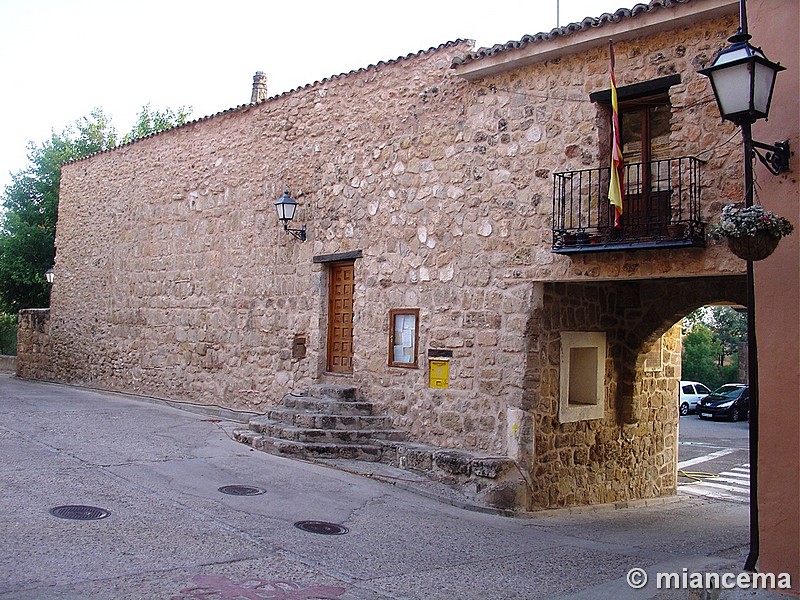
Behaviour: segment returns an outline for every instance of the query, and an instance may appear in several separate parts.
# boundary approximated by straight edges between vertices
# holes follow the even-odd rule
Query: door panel
[[[353,298],[354,276],[354,263],[332,264],[329,274],[328,334],[327,359],[327,368],[329,372],[344,373],[352,373],[353,351]]]

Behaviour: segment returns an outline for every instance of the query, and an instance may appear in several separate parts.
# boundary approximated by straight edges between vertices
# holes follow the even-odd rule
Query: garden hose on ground
[[[687,478],[692,480],[691,484],[702,482],[703,480],[712,478],[719,477],[719,475],[714,473],[691,471],[678,470],[678,476]]]

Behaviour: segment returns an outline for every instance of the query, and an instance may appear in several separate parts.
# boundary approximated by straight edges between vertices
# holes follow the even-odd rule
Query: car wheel
[[[731,419],[734,423],[740,420],[740,412],[738,408],[734,407],[731,411],[730,416],[731,414]]]
[[[689,407],[688,403],[685,402],[680,405],[680,414],[681,416],[685,416],[689,414]]]

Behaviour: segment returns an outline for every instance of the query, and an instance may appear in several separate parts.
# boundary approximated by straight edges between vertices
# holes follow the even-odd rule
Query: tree
[[[690,381],[699,381],[711,388],[718,387],[719,372],[718,357],[722,350],[722,344],[714,339],[711,329],[703,324],[696,324],[683,340],[682,363],[682,379]]]
[[[747,319],[746,312],[741,311],[725,306],[715,306],[710,308],[711,325],[710,326],[714,332],[714,336],[722,345],[722,356],[720,359],[720,365],[724,365],[724,357],[736,355],[740,344],[747,341]]]
[[[192,107],[180,107],[175,110],[167,108],[162,111],[151,109],[149,103],[142,108],[137,118],[137,120],[130,132],[122,137],[122,143],[129,143],[136,140],[158,132],[163,131],[172,127],[185,124],[192,111]]]
[[[55,251],[54,246],[60,176],[62,164],[117,146],[117,135],[109,119],[101,109],[94,109],[91,113],[39,145],[29,144],[29,166],[12,176],[12,183],[5,188],[2,199],[4,209],[0,223],[0,313],[16,314],[21,308],[49,306],[49,287],[44,278],[44,273],[53,263]],[[122,140],[128,142],[186,122],[188,115],[187,109],[154,111],[147,104],[142,110],[134,127]]]
[[[726,358],[738,355],[739,344],[747,340],[746,313],[727,306],[708,306],[695,311],[684,319],[684,329],[689,332],[683,337],[682,376],[684,380],[700,381],[713,389],[725,383],[737,382],[738,378],[738,366]]]

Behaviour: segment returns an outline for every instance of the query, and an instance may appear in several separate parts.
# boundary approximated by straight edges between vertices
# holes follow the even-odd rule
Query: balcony
[[[614,208],[608,200],[610,167],[555,173],[553,193],[553,233],[552,252],[562,254],[653,248],[705,247],[705,224],[701,222],[700,199],[700,160],[691,156],[644,163],[625,164],[624,168],[623,191],[623,214],[617,227],[614,222]]]

